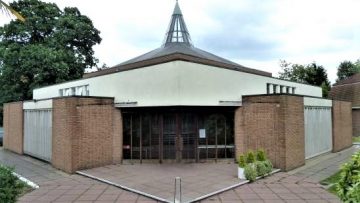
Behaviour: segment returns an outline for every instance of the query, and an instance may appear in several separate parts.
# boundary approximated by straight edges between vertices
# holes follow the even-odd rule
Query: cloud
[[[180,4],[194,44],[198,47],[246,66],[276,73],[280,70],[278,63],[281,58],[294,63],[309,63],[315,61],[324,66],[328,71],[328,75],[333,82],[336,78],[336,67],[342,60],[350,60],[354,61],[360,57],[360,15],[358,11],[360,7],[360,1],[354,0],[331,1],[327,0],[228,0],[179,0]],[[95,54],[102,64],[114,65],[147,52],[161,46],[168,25],[175,1],[165,0],[117,0],[92,1],[82,0],[48,0],[48,2],[55,2],[61,8],[68,6],[76,6],[83,14],[88,16],[93,20],[95,27],[101,31],[102,43],[95,47]],[[3,18],[0,23],[4,23]]]

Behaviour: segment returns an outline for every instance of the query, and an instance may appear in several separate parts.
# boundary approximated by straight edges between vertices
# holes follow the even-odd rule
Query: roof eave
[[[84,74],[83,78],[90,78],[119,72],[132,70],[160,64],[178,60],[201,64],[206,65],[214,66],[219,68],[223,68],[237,71],[244,72],[252,74],[265,76],[272,77],[271,73],[254,69],[244,67],[239,65],[239,66],[219,62],[201,58],[196,57],[180,53],[171,54],[151,59],[123,65],[119,65],[108,69],[102,70],[96,72],[88,73]]]

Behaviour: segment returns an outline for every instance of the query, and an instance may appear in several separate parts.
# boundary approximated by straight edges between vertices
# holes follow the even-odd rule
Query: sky
[[[326,68],[331,82],[335,82],[337,67],[344,60],[356,61],[360,56],[360,0],[354,0],[218,0],[178,0],[194,45],[199,48],[235,62],[244,66],[271,72],[276,76],[281,69],[279,65],[279,60],[285,60],[292,63],[307,64],[315,61]],[[54,2],[62,9],[66,7],[76,7],[93,21],[95,27],[101,32],[102,42],[94,47],[95,55],[99,60],[100,67],[103,63],[110,67],[145,53],[161,46],[166,32],[176,0],[104,0],[100,1],[78,0],[42,0],[48,2]],[[9,21],[9,19],[0,18],[0,25]]]

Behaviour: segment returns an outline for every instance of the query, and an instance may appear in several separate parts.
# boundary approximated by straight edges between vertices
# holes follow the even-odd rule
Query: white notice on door
[[[206,130],[204,129],[199,129],[199,138],[206,138]]]

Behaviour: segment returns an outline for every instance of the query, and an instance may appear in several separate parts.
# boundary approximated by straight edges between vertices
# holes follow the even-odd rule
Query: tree
[[[12,101],[27,100],[32,98],[32,89],[39,87],[49,85],[75,79],[81,78],[85,69],[96,66],[97,60],[93,55],[94,53],[92,47],[101,42],[100,33],[93,25],[92,21],[86,16],[82,15],[77,8],[67,8],[60,10],[55,3],[47,3],[36,0],[20,0],[9,5],[26,18],[26,22],[12,21],[0,28],[0,104]]]
[[[288,80],[307,84],[321,87],[322,89],[322,93],[323,97],[327,97],[330,89],[330,83],[328,79],[327,73],[323,66],[315,64],[317,63],[315,62],[306,65],[296,64],[289,63],[284,60],[281,60],[280,63],[282,70],[279,74],[279,78]]]
[[[293,64],[288,62],[284,60],[280,60],[280,67],[282,68],[282,72],[279,72],[279,78],[302,83],[307,83],[306,80],[306,70],[304,65],[297,64]]]
[[[336,81],[338,82],[339,81],[347,78],[355,74],[360,72],[360,62],[358,59],[357,62],[354,63],[350,61],[344,61],[339,64],[337,71],[337,75],[338,77]]]
[[[12,14],[14,16],[19,20],[24,22],[25,20],[21,14],[20,14],[16,11],[3,1],[0,0],[0,10],[4,13],[8,15]]]

